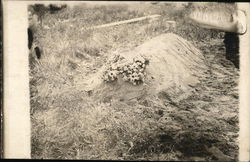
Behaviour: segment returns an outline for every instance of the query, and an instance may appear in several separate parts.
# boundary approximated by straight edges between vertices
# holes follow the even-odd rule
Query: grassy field
[[[32,158],[42,159],[81,159],[146,160],[218,160],[218,156],[208,149],[213,146],[219,149],[224,155],[237,160],[238,152],[237,140],[238,132],[238,71],[231,62],[225,59],[225,48],[223,44],[223,32],[204,29],[189,23],[185,17],[189,13],[193,6],[178,8],[174,4],[164,3],[153,4],[147,3],[135,3],[131,5],[122,3],[118,4],[93,6],[84,4],[66,8],[54,14],[45,13],[40,24],[30,19],[30,25],[34,31],[35,37],[34,43],[41,47],[42,51],[41,59],[36,59],[34,53],[30,52],[30,82],[31,104],[32,142]],[[203,52],[209,66],[208,77],[204,78],[195,88],[196,93],[189,97],[177,102],[167,98],[162,97],[157,100],[149,98],[142,100],[134,100],[130,102],[97,102],[86,92],[78,86],[101,67],[113,52],[127,51],[156,36],[170,32],[177,34],[190,41]],[[97,25],[144,16],[158,14],[162,15],[160,19],[154,22],[146,21],[93,30],[86,28]],[[220,4],[210,3],[210,8],[220,6],[230,9],[234,8],[229,4]],[[167,24],[168,19],[176,21],[176,27],[172,27]]]

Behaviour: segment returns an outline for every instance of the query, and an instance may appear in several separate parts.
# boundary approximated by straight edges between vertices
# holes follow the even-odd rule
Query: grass
[[[189,23],[185,18],[192,6],[187,7],[182,10],[173,9],[173,4],[160,3],[155,5],[147,4],[138,4],[131,5],[123,4],[108,6],[97,6],[79,5],[72,8],[67,8],[55,14],[46,13],[43,17],[41,25],[30,21],[35,33],[35,43],[42,48],[42,58],[38,60],[30,53],[30,79],[31,101],[32,145],[32,158],[43,159],[69,159],[156,160],[188,160],[192,157],[199,157],[204,160],[213,160],[217,158],[206,151],[205,146],[215,145],[225,154],[237,159],[237,144],[236,140],[238,129],[238,99],[237,86],[238,72],[229,61],[224,59],[224,54],[222,40],[224,33],[200,28]],[[196,88],[196,92],[190,97],[175,103],[165,95],[158,96],[141,100],[132,100],[128,102],[100,102],[93,99],[84,90],[75,87],[80,84],[101,67],[113,52],[129,50],[154,37],[167,32],[173,32],[191,41],[197,47],[202,50],[209,64],[210,78],[205,78]],[[162,19],[152,23],[147,21],[88,31],[87,27],[148,15],[150,14],[162,14]],[[175,28],[168,27],[166,21],[174,20],[178,23]]]

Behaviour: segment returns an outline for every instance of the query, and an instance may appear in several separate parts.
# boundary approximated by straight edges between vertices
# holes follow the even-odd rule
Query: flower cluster
[[[114,63],[115,62],[111,63],[111,64],[105,72],[103,76],[104,81],[109,82],[111,82],[117,80],[119,74],[120,76],[121,74],[122,79],[127,82],[134,84],[132,85],[137,85],[143,83],[145,78],[145,69],[148,62],[145,58],[141,56],[136,56],[131,62],[127,62],[122,64]]]

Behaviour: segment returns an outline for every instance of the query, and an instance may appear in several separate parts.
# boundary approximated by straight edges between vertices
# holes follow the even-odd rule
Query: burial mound
[[[99,72],[93,75],[87,83],[88,87],[87,89],[92,92],[93,95],[100,99],[108,98],[112,99],[127,100],[145,97],[143,96],[157,95],[163,91],[168,93],[171,97],[179,97],[183,95],[187,95],[198,82],[199,84],[199,78],[203,76],[206,69],[206,64],[202,53],[189,42],[181,37],[171,33],[164,34],[147,41],[141,45],[130,51],[113,54],[104,66],[100,70]]]

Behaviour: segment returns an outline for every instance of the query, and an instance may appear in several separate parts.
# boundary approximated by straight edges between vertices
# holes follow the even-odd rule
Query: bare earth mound
[[[192,87],[199,83],[199,78],[205,75],[206,67],[204,58],[200,51],[194,47],[191,43],[179,36],[171,33],[164,34],[147,41],[133,50],[120,53],[113,56],[104,67],[88,81],[88,90],[91,90],[97,98],[102,99],[108,98],[111,99],[128,100],[136,98],[140,98],[144,96],[157,95],[161,92],[165,91],[169,94],[171,98],[179,99],[187,95],[192,91]],[[105,82],[105,74],[107,75]]]

